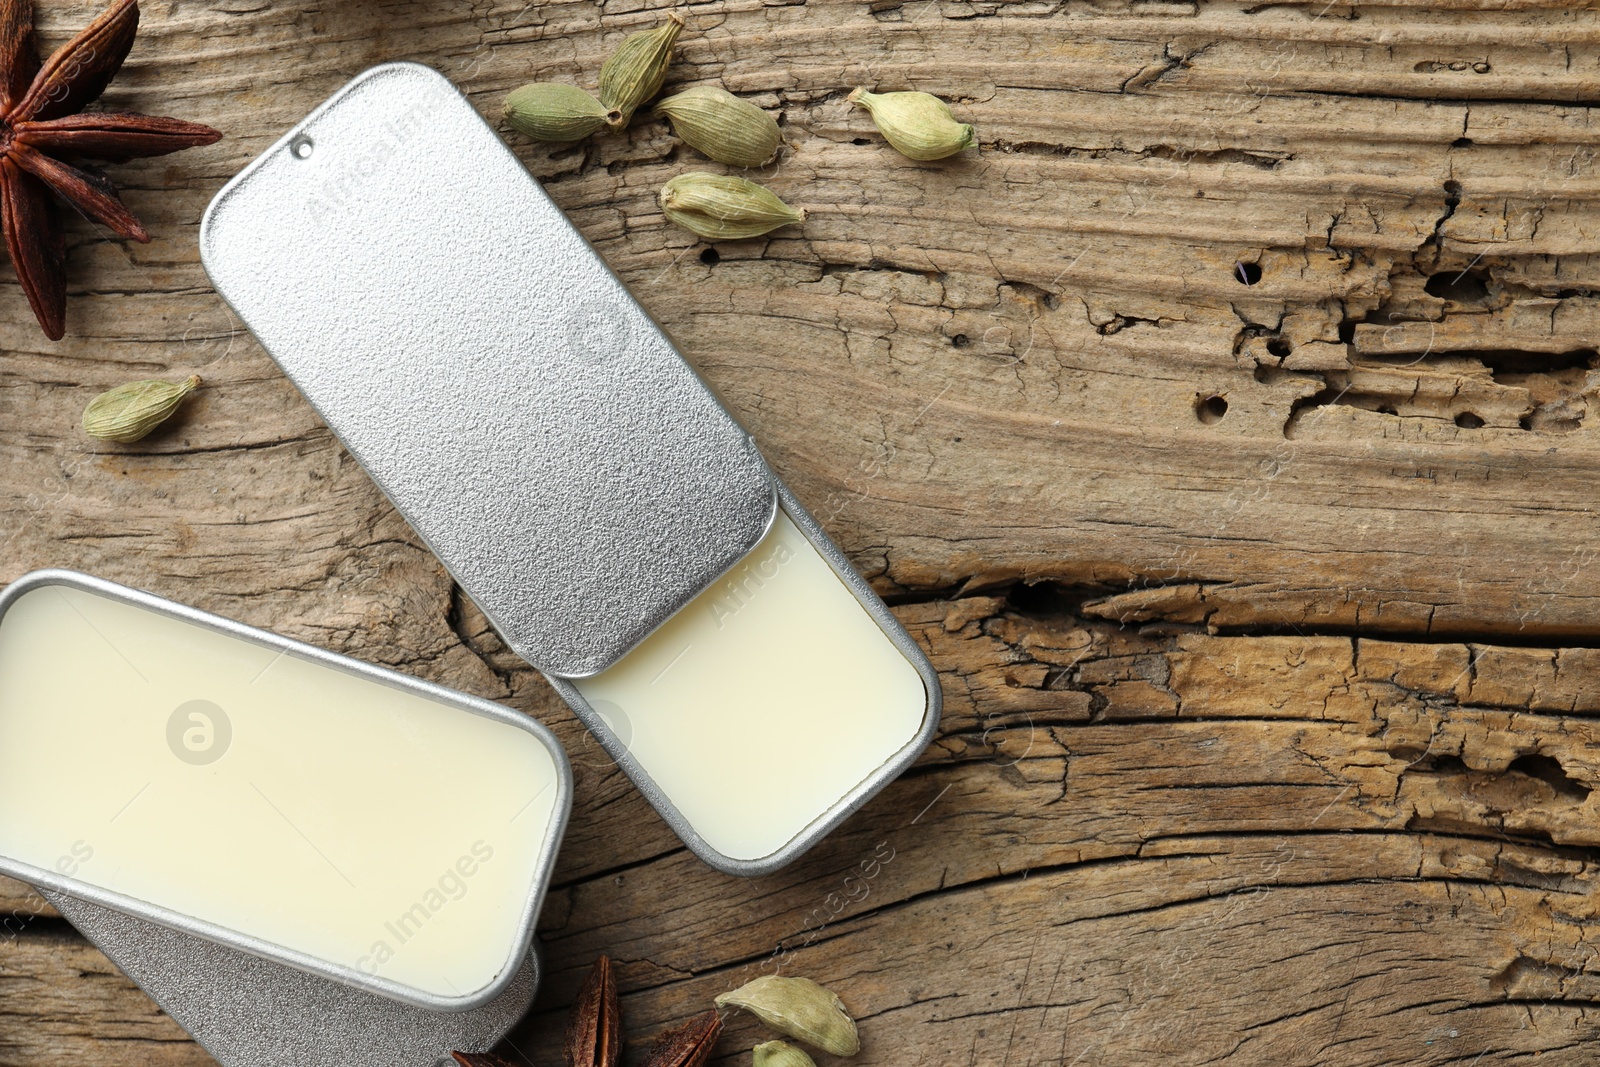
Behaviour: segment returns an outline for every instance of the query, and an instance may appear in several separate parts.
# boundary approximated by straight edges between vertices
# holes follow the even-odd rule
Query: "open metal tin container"
[[[165,1004],[182,969],[136,958],[141,947],[166,957],[195,956],[255,983],[357,1006],[385,1001],[426,1016],[479,1011],[505,997],[530,997],[528,962],[536,923],[571,806],[571,772],[559,744],[542,724],[495,704],[91,576],[59,569],[28,573],[0,593],[0,871],[44,890],[103,947]],[[246,956],[272,965],[250,969]]]
[[[555,689],[589,727],[609,756],[622,768],[690,849],[714,868],[733,875],[756,876],[781,868],[806,851],[913,763],[930,742],[937,728],[941,704],[938,677],[922,650],[784,483],[773,477],[783,515],[789,519],[913,669],[925,695],[925,709],[913,734],[874,770],[793,833],[780,848],[761,857],[732,857],[707,838],[659,785],[619,732],[614,708],[604,712],[588,699],[577,681],[551,675],[546,676]],[[783,751],[748,753],[761,773],[770,775],[783,765]],[[773,780],[770,788],[785,788],[781,781]]]
[[[201,259],[216,288],[516,653],[540,670],[689,847],[715,869],[746,876],[772,872],[798,856],[914,761],[936,732],[941,705],[938,679],[922,651],[770,468],[745,432],[466,98],[440,74],[414,63],[391,63],[361,73],[234,177],[214,198],[201,225]],[[623,689],[639,698],[621,709]]]

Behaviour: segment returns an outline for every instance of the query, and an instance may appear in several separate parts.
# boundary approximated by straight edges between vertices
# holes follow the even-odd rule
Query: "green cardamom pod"
[[[935,96],[920,92],[896,92],[875,94],[862,87],[854,90],[847,98],[868,110],[876,126],[892,147],[909,158],[922,161],[936,160],[952,155],[972,146],[977,138],[973,126],[955,121],[947,104]]]
[[[674,45],[685,23],[684,18],[676,12],[668,12],[666,24],[651,30],[636,32],[625,39],[614,54],[602,65],[599,80],[599,99],[609,111],[608,124],[615,130],[625,126],[636,109],[656,95],[663,84]]]
[[[715,997],[718,1008],[730,1006],[743,1008],[777,1031],[827,1053],[840,1056],[854,1055],[860,1051],[860,1043],[856,1025],[836,995],[810,979],[764,975],[731,992]]]
[[[676,133],[683,141],[715,161],[739,167],[759,167],[770,161],[779,149],[781,135],[776,120],[765,110],[718,87],[702,86],[691,88],[660,101],[655,108],[656,113],[669,118]]]
[[[90,401],[83,414],[82,426],[87,433],[97,438],[123,443],[133,443],[143,438],[173,414],[186,395],[201,383],[200,376],[192,375],[180,383],[157,380],[142,380],[125,384],[100,394]]]
[[[519,132],[535,140],[551,142],[567,142],[580,140],[607,125],[608,111],[593,95],[575,86],[558,83],[539,82],[522,86],[508,94],[503,106],[503,115],[510,125]]]
[[[753,1067],[816,1067],[814,1060],[802,1050],[785,1042],[775,1040],[756,1045],[753,1049]]]
[[[806,216],[805,210],[792,208],[764,187],[742,178],[701,172],[689,172],[674,177],[661,190],[660,203],[668,220],[702,237],[729,240],[760,236],[782,226],[802,222]]]

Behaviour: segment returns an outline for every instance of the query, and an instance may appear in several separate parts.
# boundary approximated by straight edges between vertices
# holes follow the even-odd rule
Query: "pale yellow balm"
[[[733,860],[758,860],[780,850],[915,739],[924,722],[929,698],[920,674],[782,509],[771,530],[751,554],[611,668],[573,684],[608,723],[667,799],[711,847]]]
[[[527,913],[561,789],[556,758],[539,737],[519,727],[188,621],[70,586],[50,584],[26,591],[0,617],[0,855],[329,963],[444,998],[469,997],[521,962],[510,956]]]

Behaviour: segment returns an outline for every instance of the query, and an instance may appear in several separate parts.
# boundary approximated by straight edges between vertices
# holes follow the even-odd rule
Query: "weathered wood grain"
[[[9,878],[0,877],[0,923],[4,922],[4,915],[16,918],[37,917],[53,917],[57,915],[54,908],[38,893],[30,886]]]
[[[40,920],[20,936],[4,938],[0,967],[0,1061],[8,1064],[89,1063],[134,1067],[189,1067],[213,1062],[187,1035],[129,982],[105,957],[85,943],[61,920]]]
[[[1592,948],[1583,932],[1595,910],[1591,785],[1598,691],[1592,679],[1556,683],[1558,662],[1574,670],[1593,653],[1322,637],[1220,637],[1192,631],[1151,635],[1067,612],[1058,600],[1019,606],[994,597],[908,606],[904,617],[948,671],[946,734],[919,766],[791,877],[705,885],[687,855],[563,889],[563,917],[544,932],[553,953],[582,960],[602,950],[620,955],[638,1036],[767,967],[828,977],[867,1015],[869,1062],[1177,1063],[1424,1063],[1510,1060],[1538,1049],[1558,1062],[1582,1063],[1594,1031]],[[555,1055],[555,1014],[528,1023],[525,1047],[537,1063]],[[663,918],[656,870],[668,871],[678,908]],[[745,1025],[731,1039],[748,1047],[759,1031]]]
[[[542,926],[549,981],[506,1053],[552,1063],[561,1014],[596,953],[616,957],[635,1042],[767,967],[827,980],[863,1018],[864,1064],[1587,1064],[1600,1027],[1594,915],[1600,838],[1600,585],[1592,501],[1600,449],[1600,130],[1600,12],[1549,0],[1341,3],[898,0],[693,3],[670,87],[717,82],[779,113],[791,150],[761,178],[811,218],[766,240],[705,245],[664,224],[653,194],[670,175],[706,165],[654,121],[577,147],[512,145],[717,390],[934,657],[948,702],[939,740],[910,773],[790,870],[748,882],[713,874],[685,851],[534,674],[512,656],[207,286],[194,249],[200,210],[223,182],[347,77],[380,60],[418,58],[457,80],[491,119],[505,90],[538,77],[592,84],[601,59],[625,33],[658,21],[662,4],[432,0],[316,6],[293,0],[147,2],[140,41],[106,103],[204,121],[229,133],[217,146],[111,169],[156,240],[132,246],[72,223],[68,339],[44,342],[13,283],[0,284],[0,580],[46,564],[78,567],[499,700],[550,722],[574,756],[578,805]],[[0,1065],[190,1064],[207,1058],[24,889],[0,883]],[[980,129],[981,150],[937,165],[901,160],[844,99],[854,84],[938,91]],[[92,443],[75,426],[87,398],[124,378],[193,372],[207,381],[171,429],[129,448]],[[64,41],[96,5],[40,0],[45,42]],[[739,1063],[760,1029],[733,1019],[722,1061]]]

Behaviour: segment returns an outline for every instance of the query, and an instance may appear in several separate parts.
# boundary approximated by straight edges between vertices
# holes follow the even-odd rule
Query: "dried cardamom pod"
[[[121,443],[133,443],[143,438],[173,414],[185,396],[201,383],[200,376],[192,375],[181,383],[158,380],[141,380],[122,385],[98,395],[87,405],[82,418],[82,427],[90,436]]]
[[[620,1012],[613,968],[608,957],[600,956],[585,979],[573,1007],[565,1037],[565,1055],[569,1067],[616,1067],[621,1055]]]
[[[626,38],[613,55],[603,63],[599,79],[599,99],[609,112],[608,124],[615,130],[625,126],[636,109],[656,95],[664,81],[673,47],[685,23],[684,18],[676,12],[669,12],[665,24],[654,29],[635,33]]]
[[[756,1045],[753,1049],[753,1067],[816,1067],[814,1060],[802,1050],[785,1042],[775,1040]]]
[[[710,1057],[722,1028],[722,1022],[718,1011],[708,1010],[678,1027],[664,1031],[655,1038],[642,1067],[701,1067]]]
[[[514,1065],[499,1057],[490,1054],[474,1053],[466,1053],[455,1051],[450,1054],[461,1067],[514,1067]]]
[[[807,212],[792,208],[764,187],[742,178],[701,172],[689,172],[674,177],[661,190],[660,203],[668,220],[700,236],[712,239],[738,239],[759,236],[777,228],[803,221]]]
[[[972,146],[976,139],[973,126],[955,121],[947,104],[935,96],[920,92],[872,93],[862,87],[854,90],[847,99],[867,109],[877,127],[892,147],[909,158],[922,161],[936,160],[952,155]]]
[[[758,168],[775,157],[782,137],[776,121],[767,111],[718,87],[700,85],[659,101],[654,112],[670,119],[674,130],[681,139],[713,160],[734,166]]]
[[[738,1007],[748,1011],[779,1032],[832,1055],[849,1056],[860,1052],[860,1043],[856,1025],[837,996],[819,984],[804,978],[764,975],[733,991],[714,998],[718,1007]]]
[[[519,132],[536,140],[551,142],[567,142],[579,140],[599,130],[607,124],[608,110],[591,94],[575,86],[558,83],[539,82],[522,86],[508,94],[503,106],[503,115],[510,125]]]

